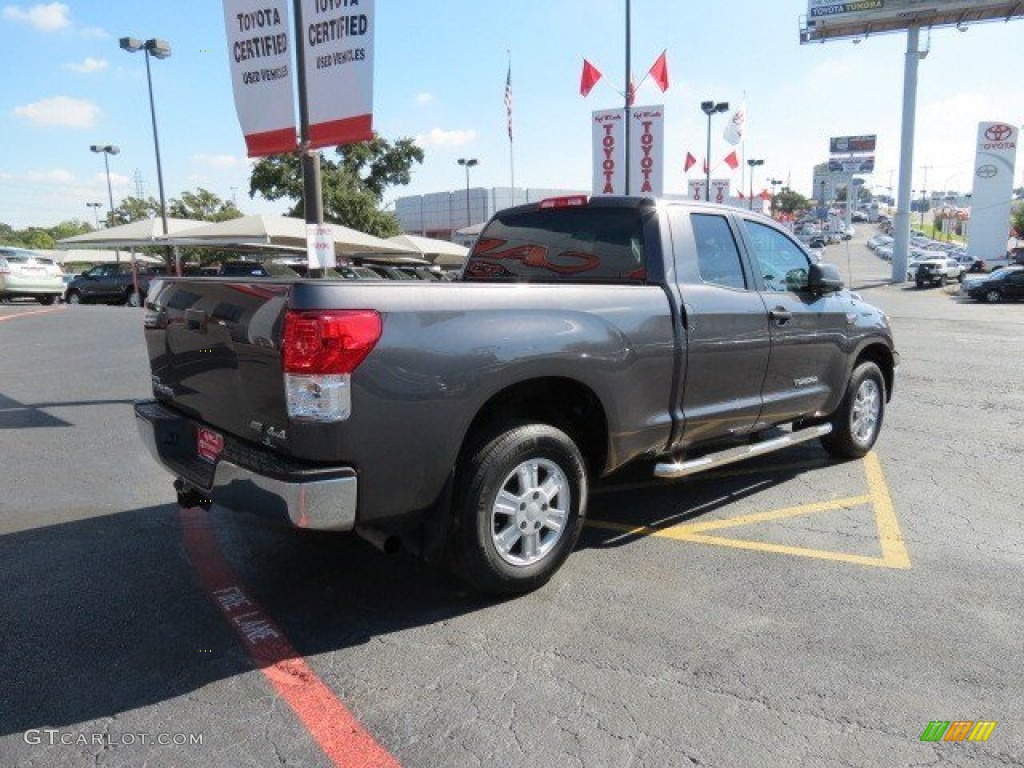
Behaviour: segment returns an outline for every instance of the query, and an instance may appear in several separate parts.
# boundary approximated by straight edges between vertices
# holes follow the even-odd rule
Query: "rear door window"
[[[743,289],[747,287],[739,251],[727,219],[720,215],[691,214],[691,222],[696,244],[698,268],[701,279],[706,283],[730,288]]]
[[[532,282],[591,282],[644,283],[646,276],[641,212],[636,209],[596,208],[581,207],[538,210],[500,214],[489,224],[478,239],[468,260],[464,280]]]

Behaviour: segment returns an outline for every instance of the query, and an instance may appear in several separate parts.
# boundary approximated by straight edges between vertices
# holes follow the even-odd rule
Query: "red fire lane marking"
[[[206,513],[197,507],[179,511],[188,555],[202,584],[248,651],[252,660],[295,713],[323,752],[340,768],[401,768],[397,760],[362,727],[345,706],[322,681],[290,643],[280,628],[247,592],[220,550]]]
[[[26,316],[65,311],[64,307],[60,307],[56,308],[31,310],[8,315],[0,316],[0,322]]]

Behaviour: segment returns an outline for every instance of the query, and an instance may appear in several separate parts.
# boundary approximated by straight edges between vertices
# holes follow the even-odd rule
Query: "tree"
[[[243,215],[233,201],[225,201],[215,194],[201,187],[194,192],[184,191],[179,199],[172,199],[168,206],[169,215],[173,217],[215,222],[237,218]]]
[[[401,233],[396,217],[379,209],[387,187],[409,184],[413,163],[422,163],[425,154],[410,138],[399,139],[393,144],[376,134],[371,141],[336,148],[337,161],[322,156],[321,165],[324,217],[325,221],[336,223],[380,237],[386,237]],[[250,182],[250,198],[257,193],[270,200],[286,199],[294,202],[287,214],[304,218],[303,187],[300,157],[296,153],[263,158],[253,166]]]
[[[778,194],[775,199],[776,211],[786,214],[792,214],[798,211],[807,210],[810,206],[810,201],[802,195],[788,188],[784,187]]]
[[[1024,203],[1018,203],[1013,206],[1011,213],[1011,225],[1018,238],[1024,238]]]
[[[129,196],[122,199],[121,203],[112,211],[109,218],[110,226],[116,226],[160,216],[160,206],[158,201],[151,197],[143,198]]]

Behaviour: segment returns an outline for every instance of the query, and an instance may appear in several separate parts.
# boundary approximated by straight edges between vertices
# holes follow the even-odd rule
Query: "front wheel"
[[[454,502],[456,530],[454,563],[457,573],[480,591],[495,594],[517,594],[535,589],[545,584],[571,553],[581,532],[586,507],[587,475],[584,460],[573,440],[562,431],[546,424],[523,424],[500,427],[485,434],[470,450],[458,474]]]
[[[988,303],[998,303],[1001,299],[1001,295],[999,291],[994,289],[990,289],[985,294],[985,301]]]
[[[843,458],[861,458],[871,450],[878,436],[883,421],[885,405],[885,380],[878,366],[874,362],[866,361],[858,365],[852,373],[843,400],[831,419],[832,432],[820,438],[822,445],[832,455]]]
[[[83,303],[81,295],[78,291],[73,290],[68,292],[67,296],[66,301],[69,304],[77,305]]]

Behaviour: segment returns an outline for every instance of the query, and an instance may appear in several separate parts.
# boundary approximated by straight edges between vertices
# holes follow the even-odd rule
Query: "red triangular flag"
[[[739,162],[735,150],[725,157],[724,161],[731,169],[735,170],[739,166]]]
[[[703,162],[703,170],[702,172],[706,175],[709,173],[709,169],[708,160],[705,158]]]
[[[627,106],[633,106],[635,101],[637,86],[634,78],[631,75],[627,97]]]
[[[669,86],[669,76],[667,66],[666,52],[664,50],[649,71],[649,74],[662,92],[665,92]]]
[[[738,191],[738,193],[737,194],[739,199],[745,199],[745,197],[742,191]]]
[[[602,73],[588,61],[584,59],[580,85],[580,90],[581,96],[586,97],[590,92],[594,86],[602,78]]]
[[[697,162],[694,156],[688,151],[684,163],[684,173],[688,172]]]

